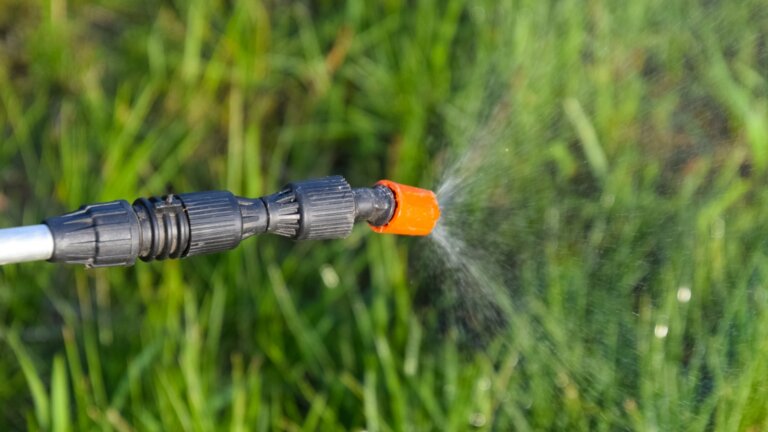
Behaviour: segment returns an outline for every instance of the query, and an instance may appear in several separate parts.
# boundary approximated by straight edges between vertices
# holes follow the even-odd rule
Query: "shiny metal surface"
[[[47,225],[42,225],[27,226],[12,228],[0,229],[0,265],[30,261],[45,260],[49,259],[52,255],[54,250],[54,241],[51,233]]]

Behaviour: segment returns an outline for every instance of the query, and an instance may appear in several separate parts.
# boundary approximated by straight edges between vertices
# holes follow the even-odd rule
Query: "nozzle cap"
[[[394,194],[396,206],[393,216],[388,223],[382,226],[371,226],[372,230],[378,233],[385,233],[415,236],[425,236],[431,233],[440,217],[440,210],[435,194],[431,191],[401,184],[387,180],[381,180],[376,184],[388,187]]]

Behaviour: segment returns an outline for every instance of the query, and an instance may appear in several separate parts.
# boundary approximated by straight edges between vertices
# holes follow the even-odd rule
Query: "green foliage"
[[[375,236],[360,226],[344,241],[302,244],[271,238],[250,239],[236,251],[216,256],[92,271],[40,263],[0,267],[0,430],[371,430],[762,430],[768,428],[768,252],[764,243],[768,228],[768,53],[768,17],[762,0],[733,2],[659,1],[420,0],[283,2],[263,1],[0,0],[0,227],[35,222],[87,202],[221,187],[249,197],[274,191],[285,181],[339,172],[359,186],[384,178],[433,187],[449,163],[486,133],[504,153],[486,154],[507,169],[503,202],[510,210],[489,240],[489,251],[506,250],[515,311],[481,348],[474,346],[435,308],[417,306],[420,292],[442,293],[440,285],[421,282],[412,259],[427,241]],[[488,212],[480,200],[466,226],[481,224]]]

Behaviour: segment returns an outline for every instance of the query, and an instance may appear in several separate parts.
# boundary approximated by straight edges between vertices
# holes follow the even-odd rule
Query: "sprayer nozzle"
[[[44,220],[44,226],[2,231],[0,235],[0,264],[38,259],[48,259],[54,262],[79,263],[91,267],[131,265],[138,259],[146,261],[186,257],[234,249],[242,240],[257,234],[269,233],[298,240],[343,238],[351,234],[354,222],[367,222],[375,232],[417,236],[425,236],[431,233],[441,215],[435,194],[431,191],[383,180],[369,188],[352,189],[342,176],[332,176],[323,178],[290,183],[277,193],[259,198],[238,197],[227,191],[216,191],[176,194],[159,197],[138,199],[132,204],[124,200],[82,206],[79,210]],[[25,235],[29,248],[17,247],[21,235]]]
[[[379,226],[370,225],[374,232],[381,233],[386,233],[416,236],[425,236],[431,233],[440,217],[440,209],[435,194],[428,190],[400,184],[387,180],[380,180],[376,186],[384,186],[393,192],[395,203],[395,208],[391,218],[386,224]]]

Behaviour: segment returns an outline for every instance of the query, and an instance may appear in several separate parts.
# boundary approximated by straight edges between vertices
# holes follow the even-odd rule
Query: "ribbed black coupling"
[[[81,206],[79,210],[59,216],[48,218],[43,222],[49,227],[54,239],[54,253],[49,261],[82,264],[88,267],[98,267],[124,265],[133,265],[139,254],[140,246],[140,227],[138,219],[130,204],[125,200]]]
[[[352,231],[355,219],[355,201],[351,187],[342,176],[333,176],[320,179],[293,183],[289,185],[293,190],[300,208],[300,228],[296,239],[300,240],[313,239],[331,239],[347,237]]]
[[[190,236],[189,227],[184,207],[178,198],[172,195],[168,195],[164,197],[141,198],[132,203],[140,225],[140,245],[139,256],[143,261],[161,260],[169,258],[180,258],[184,253],[188,245]]]
[[[238,200],[231,192],[225,191],[206,192],[183,194],[177,195],[185,207],[189,223],[191,236],[186,256],[190,256],[223,251],[232,249],[238,245],[242,238],[243,228],[243,223]]]
[[[299,232],[300,216],[299,204],[296,199],[296,196],[292,188],[287,187],[279,192],[262,198],[266,208],[268,216],[268,223],[267,232],[284,237],[292,238],[296,238]]]
[[[263,198],[269,214],[269,221],[268,232],[299,240],[331,239],[347,237],[351,232],[355,221],[355,199],[351,187],[342,176],[332,176],[319,179],[290,183],[278,193]]]

